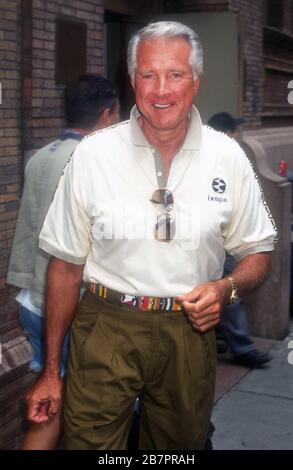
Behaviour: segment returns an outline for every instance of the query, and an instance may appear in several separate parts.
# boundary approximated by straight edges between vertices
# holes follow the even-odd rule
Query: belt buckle
[[[121,302],[123,305],[127,305],[136,306],[137,304],[137,297],[136,297],[132,295],[123,294],[121,297]]]

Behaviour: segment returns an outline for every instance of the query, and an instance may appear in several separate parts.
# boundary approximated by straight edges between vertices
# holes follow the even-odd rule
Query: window
[[[267,3],[266,8],[267,20],[266,22],[268,26],[271,26],[279,29],[283,29],[284,4],[284,0],[267,0],[266,5]]]
[[[65,84],[70,81],[77,79],[79,75],[86,73],[87,63],[87,26],[85,23],[62,19],[56,19],[56,43],[55,66],[55,82],[58,84]]]

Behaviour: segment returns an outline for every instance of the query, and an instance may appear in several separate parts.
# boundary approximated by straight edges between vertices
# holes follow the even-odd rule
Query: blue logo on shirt
[[[226,185],[225,181],[220,178],[215,178],[212,183],[212,187],[213,189],[216,193],[224,193],[226,189]]]

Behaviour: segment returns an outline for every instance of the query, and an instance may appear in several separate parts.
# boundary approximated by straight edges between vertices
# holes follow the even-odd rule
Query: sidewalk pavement
[[[282,341],[269,340],[260,338],[254,338],[257,348],[262,351],[271,350],[273,358],[266,368],[250,370],[243,367],[232,365],[227,354],[219,356],[215,402],[212,416],[212,420],[216,429],[212,438],[214,450],[293,450],[293,329],[291,325],[291,333]],[[291,339],[292,343],[289,350],[288,344]],[[291,351],[291,365],[288,358]]]

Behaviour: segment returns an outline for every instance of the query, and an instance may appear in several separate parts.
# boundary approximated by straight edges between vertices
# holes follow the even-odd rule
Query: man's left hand
[[[228,299],[230,287],[230,283],[225,279],[221,279],[221,280],[200,285],[196,287],[190,292],[188,294],[176,297],[176,300],[183,305],[182,306],[193,326],[197,330],[201,332],[205,332],[216,326],[219,323],[221,310]]]

